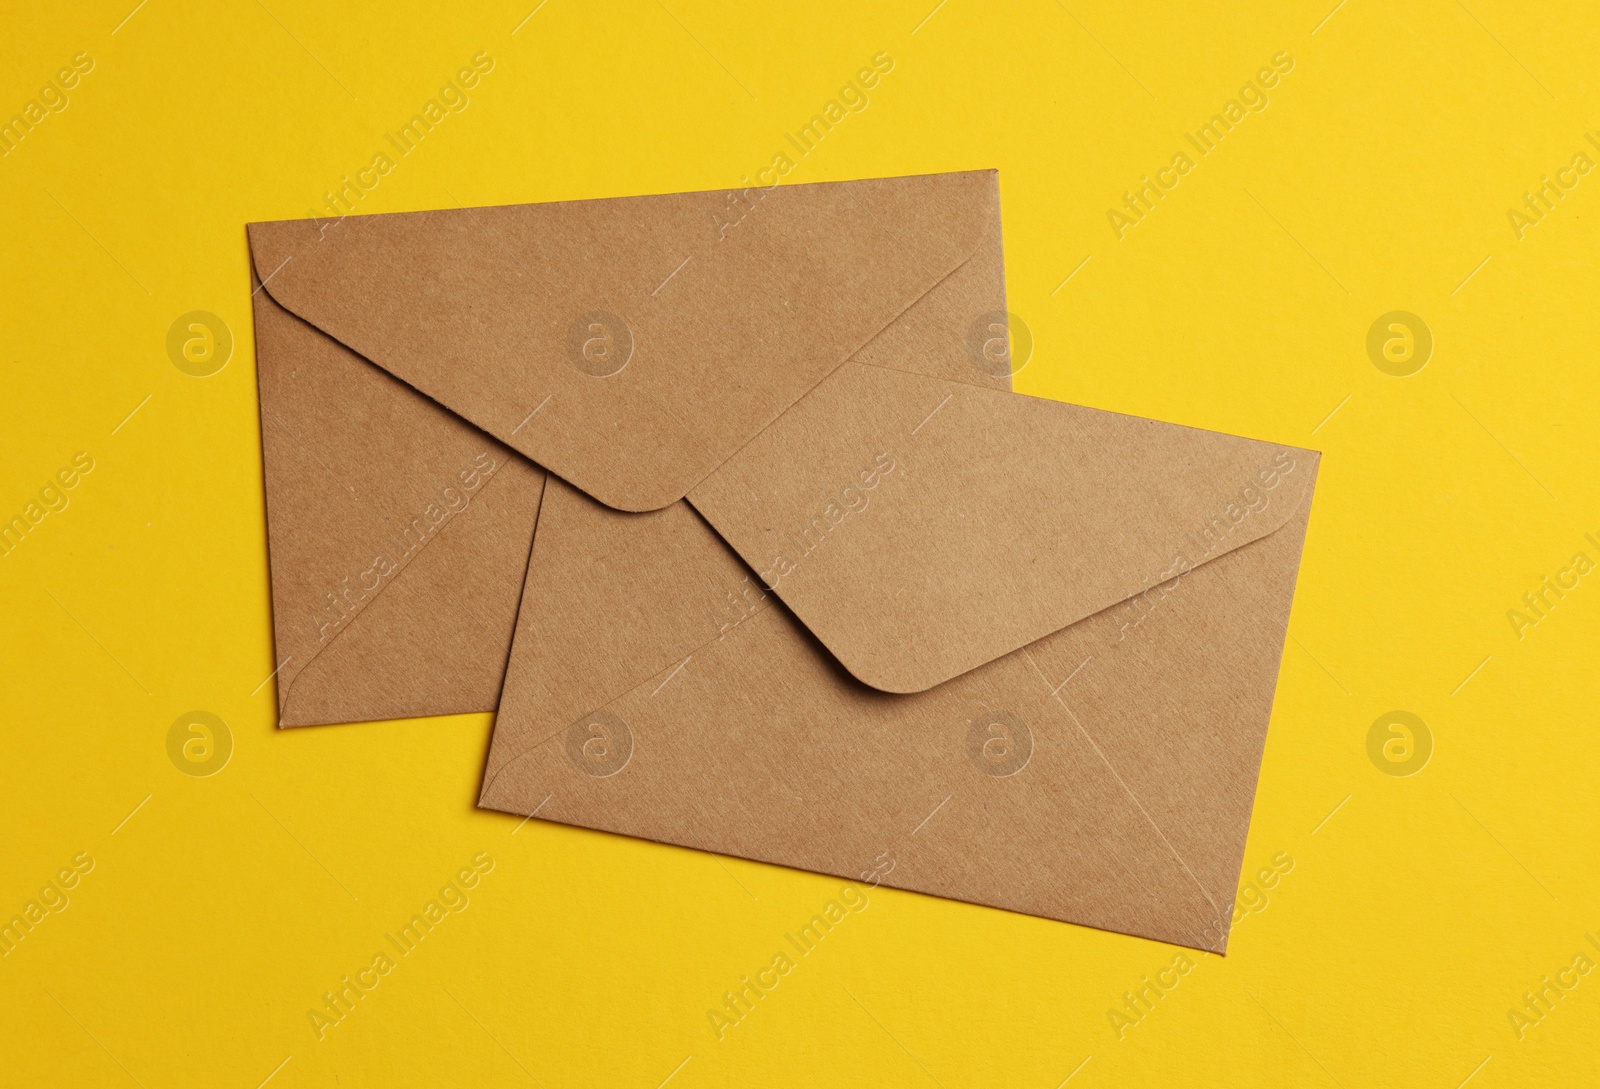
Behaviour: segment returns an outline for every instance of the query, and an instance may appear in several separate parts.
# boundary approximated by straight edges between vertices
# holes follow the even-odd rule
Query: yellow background
[[[1214,1086],[1541,1086],[1585,1084],[1600,1049],[1600,974],[1589,976],[1519,1040],[1507,1012],[1600,933],[1600,763],[1594,742],[1600,575],[1589,576],[1519,640],[1505,614],[1600,532],[1595,412],[1600,174],[1585,179],[1519,240],[1507,213],[1600,130],[1599,12],[1590,4],[1304,2],[1188,5],[1182,14],[1099,0],[858,4],[579,3],[529,0],[458,14],[441,4],[187,3],[7,5],[0,61],[0,119],[17,112],[79,50],[95,60],[70,100],[0,161],[0,516],[10,518],[79,450],[97,466],[0,566],[0,919],[13,915],[79,851],[96,861],[70,900],[0,961],[0,1084],[141,1086],[668,1085]],[[1259,909],[1120,1040],[1106,1013],[1175,951],[1151,942],[882,889],[721,1041],[705,1014],[835,893],[837,880],[475,811],[490,715],[276,732],[245,221],[306,215],[480,49],[495,60],[470,102],[384,179],[359,208],[374,212],[729,187],[765,165],[875,52],[895,67],[787,182],[995,167],[1000,169],[1010,304],[1037,338],[1021,391],[1323,450],[1324,457],[1246,856],[1247,875],[1281,850],[1296,863]],[[479,851],[496,861],[471,900],[319,1041],[306,1014]],[[1255,112],[1119,241],[1106,214],[1280,50],[1295,64]],[[181,774],[165,750],[169,724],[197,708],[224,718],[236,743],[230,764],[209,779]],[[182,374],[165,352],[169,324],[195,309],[221,315],[236,339],[231,361],[210,378]],[[1396,379],[1367,358],[1368,326],[1393,309],[1420,315],[1436,340],[1425,369]],[[1435,748],[1424,770],[1400,779],[1367,757],[1368,726],[1397,708],[1427,722]]]

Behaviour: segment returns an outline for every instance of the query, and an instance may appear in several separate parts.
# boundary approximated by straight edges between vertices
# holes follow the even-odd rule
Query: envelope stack
[[[250,224],[280,725],[286,727],[497,710],[479,806],[1224,952],[1319,457],[1314,452],[1012,393],[997,175],[982,171],[827,184]]]

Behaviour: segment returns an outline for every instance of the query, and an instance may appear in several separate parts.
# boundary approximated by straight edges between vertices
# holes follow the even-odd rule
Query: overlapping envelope
[[[1216,950],[1224,949],[1318,461],[1316,453],[1011,393],[998,193],[993,171],[776,188],[251,224],[280,718],[282,726],[499,709],[479,805]]]

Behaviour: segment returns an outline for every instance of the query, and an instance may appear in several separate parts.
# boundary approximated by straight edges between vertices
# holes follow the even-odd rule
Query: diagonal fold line
[[[386,581],[380,583],[358,610],[343,623],[339,630],[312,654],[295,673],[296,679],[347,632],[354,628],[361,617],[378,598],[397,582],[412,563],[430,545],[439,538],[470,509],[470,505],[457,514],[453,515],[401,562]],[[498,469],[481,486],[478,495],[483,495],[495,477],[502,474]],[[281,693],[281,712],[286,711],[290,692],[285,688]],[[292,688],[294,679],[290,678],[287,687]],[[287,659],[279,668],[287,664]]]
[[[707,472],[689,488],[684,497],[691,507],[695,505],[691,493],[703,483],[737,458],[746,446],[756,441],[767,430],[789,413],[793,411],[820,386],[847,364],[878,367],[884,370],[894,370],[900,373],[914,373],[931,381],[946,382],[959,386],[972,385],[981,388],[993,388],[976,383],[936,377],[927,374],[859,362],[854,358],[870,345],[898,325],[903,318],[974,259],[976,252],[975,246],[974,253],[959,261],[947,272],[942,275],[849,353],[813,385],[753,434],[749,440]],[[657,400],[652,399],[652,403],[666,410]],[[695,507],[697,515],[702,513]]]
[[[1079,731],[1145,821],[1156,834],[1171,855],[1179,864],[1216,914],[1219,920],[1222,916],[1222,911],[1214,899],[1126,783],[1067,703],[1058,694],[1053,697],[1066,712]],[[1028,660],[1049,689],[1050,683],[1029,650],[1024,649]]]
[[[693,648],[690,652],[671,672],[675,674],[688,660],[707,648],[719,643],[731,633],[764,612],[776,595],[768,592],[747,614],[720,631],[718,635],[707,639]],[[485,794],[505,770],[518,761],[536,752],[552,741],[563,736],[568,727],[564,725],[534,742],[530,743],[486,775],[481,793]],[[668,670],[664,667],[596,705],[592,710],[607,710],[642,689]],[[696,514],[712,533],[716,533],[696,510]],[[654,692],[660,692],[662,685],[658,685]]]

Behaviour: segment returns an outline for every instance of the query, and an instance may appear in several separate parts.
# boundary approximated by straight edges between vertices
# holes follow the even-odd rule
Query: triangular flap
[[[993,170],[854,182],[251,224],[250,243],[267,292],[295,314],[608,505],[625,510],[656,510],[674,502],[972,255],[985,234],[999,234],[998,191]]]
[[[842,368],[691,492],[688,499],[851,673],[868,685],[893,693],[921,692],[1116,604],[1161,592],[1198,566],[1274,531],[1309,499],[1316,452],[852,363]]]

